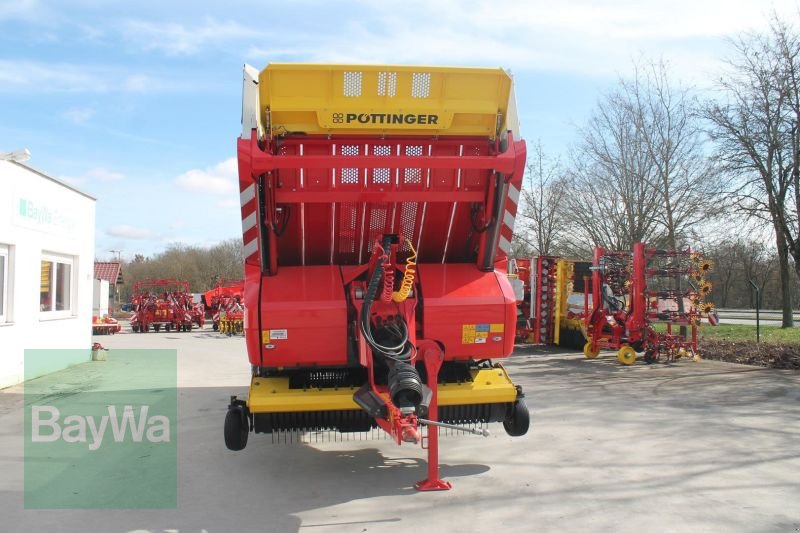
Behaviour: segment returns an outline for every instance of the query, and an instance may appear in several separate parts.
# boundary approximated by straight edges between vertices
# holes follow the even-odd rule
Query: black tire
[[[138,325],[134,325],[132,326],[132,330],[134,333],[138,333],[139,331],[139,327]]]
[[[504,428],[509,436],[516,437],[522,436],[526,434],[530,425],[530,414],[524,399],[520,398],[514,403],[510,413],[507,416],[503,423]]]
[[[155,332],[160,332],[161,326],[161,324],[154,324],[153,327]]]
[[[230,407],[227,412],[224,425],[224,435],[226,447],[233,451],[239,451],[245,448],[248,438],[249,430],[247,417],[241,407]]]
[[[212,327],[213,331],[218,331],[219,327],[219,324],[217,323],[213,323]]]

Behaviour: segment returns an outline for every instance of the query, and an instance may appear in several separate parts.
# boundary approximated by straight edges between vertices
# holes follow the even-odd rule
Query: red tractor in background
[[[159,332],[162,328],[166,331],[191,331],[193,324],[197,324],[202,329],[205,314],[202,303],[195,303],[189,289],[189,282],[172,279],[146,279],[134,283],[132,300],[133,310],[130,321],[133,332],[143,333],[151,331]]]

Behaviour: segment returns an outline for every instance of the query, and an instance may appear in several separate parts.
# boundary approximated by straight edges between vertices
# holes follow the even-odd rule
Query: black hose
[[[405,362],[398,362],[391,366],[388,377],[390,396],[393,404],[400,408],[407,407],[416,407],[422,402],[423,390],[419,374],[416,368]]]
[[[359,319],[360,329],[365,339],[375,353],[395,362],[407,362],[411,360],[412,347],[408,340],[408,328],[404,321],[399,317],[396,321],[382,326],[378,330],[380,341],[376,340],[372,330],[372,326],[370,318],[371,306],[377,295],[384,273],[383,256],[378,262],[368,285]],[[382,247],[386,255],[391,246],[391,236],[383,236]]]

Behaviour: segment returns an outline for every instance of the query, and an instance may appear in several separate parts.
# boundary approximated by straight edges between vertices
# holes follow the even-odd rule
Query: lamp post
[[[114,286],[114,291],[117,308],[119,309],[121,305],[119,294],[119,290],[117,284],[117,280],[113,280],[115,281]],[[110,253],[117,253],[117,261],[121,266],[121,256],[122,250],[109,250]]]
[[[754,280],[748,280],[749,283],[755,291],[756,318],[756,325],[757,343],[761,342],[760,341],[760,293],[761,289],[752,281]]]

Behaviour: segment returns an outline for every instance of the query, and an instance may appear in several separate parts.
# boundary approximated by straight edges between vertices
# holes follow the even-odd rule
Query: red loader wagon
[[[234,451],[245,448],[249,432],[275,434],[329,430],[344,433],[384,430],[397,443],[422,443],[428,450],[428,477],[415,485],[419,490],[443,490],[451,487],[438,473],[438,427],[486,435],[485,424],[501,421],[511,436],[523,436],[529,428],[529,414],[521,393],[498,360],[512,355],[517,317],[515,296],[507,276],[507,263],[525,164],[526,145],[519,135],[511,77],[501,69],[386,66],[271,64],[261,71],[244,67],[243,130],[237,145],[245,263],[245,338],[252,374],[248,399],[232,397],[225,422],[225,444]]]

